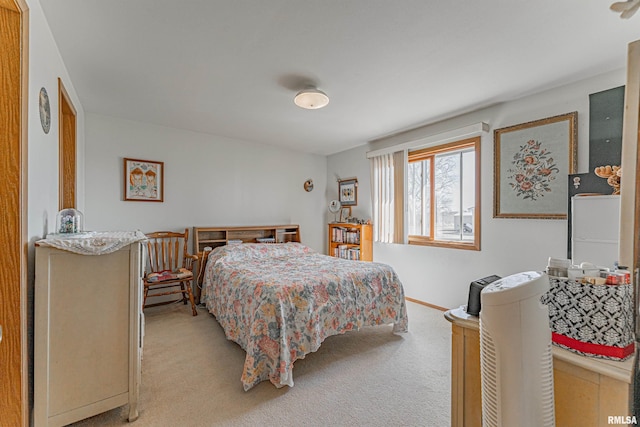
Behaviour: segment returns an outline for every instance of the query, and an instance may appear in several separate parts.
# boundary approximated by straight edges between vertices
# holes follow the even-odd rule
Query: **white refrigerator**
[[[571,238],[572,248],[572,263],[578,265],[583,262],[588,262],[600,266],[613,268],[618,259],[619,243],[620,195],[577,195],[572,198],[572,234]]]

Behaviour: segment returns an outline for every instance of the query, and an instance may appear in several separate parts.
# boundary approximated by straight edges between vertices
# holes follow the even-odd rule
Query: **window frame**
[[[481,196],[480,191],[481,185],[481,171],[480,167],[481,161],[481,136],[477,136],[430,147],[408,151],[407,162],[407,170],[410,163],[418,162],[430,159],[429,178],[430,186],[429,190],[430,194],[430,225],[429,230],[430,236],[412,235],[408,235],[408,244],[480,251],[481,233]],[[439,240],[435,238],[435,211],[434,207],[435,195],[435,175],[434,160],[436,155],[454,151],[463,150],[467,148],[473,148],[475,156],[475,195],[474,218],[474,238],[471,242]],[[408,185],[405,185],[405,196],[408,201]]]

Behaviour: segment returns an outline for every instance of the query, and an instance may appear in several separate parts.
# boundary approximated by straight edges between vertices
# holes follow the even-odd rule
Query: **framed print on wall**
[[[339,201],[343,207],[353,206],[357,206],[357,191],[358,183],[356,178],[350,178],[352,179],[339,180],[338,185]]]
[[[508,127],[494,130],[494,218],[505,218],[567,219],[568,184],[568,175],[575,173],[577,158],[577,111],[565,114]]]
[[[142,201],[163,202],[164,176],[164,162],[124,158],[124,201]]]

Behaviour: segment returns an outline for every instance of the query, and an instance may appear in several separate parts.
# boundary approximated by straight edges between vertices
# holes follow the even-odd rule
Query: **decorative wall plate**
[[[307,179],[309,180],[305,181],[304,186],[305,191],[310,192],[313,190],[314,186],[312,179]]]
[[[51,116],[49,98],[46,89],[42,87],[39,94],[39,107],[40,119],[43,130],[45,134],[49,133],[51,121]]]

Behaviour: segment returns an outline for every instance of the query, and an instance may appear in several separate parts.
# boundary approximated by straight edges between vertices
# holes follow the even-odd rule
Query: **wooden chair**
[[[191,305],[193,316],[197,315],[192,288],[194,261],[198,257],[187,253],[188,229],[185,229],[184,233],[162,231],[145,234],[148,240],[146,244],[147,254],[147,263],[143,280],[144,290],[143,308],[181,301],[186,305],[188,300]],[[147,298],[163,296],[181,293],[182,299],[165,301],[147,305]]]

